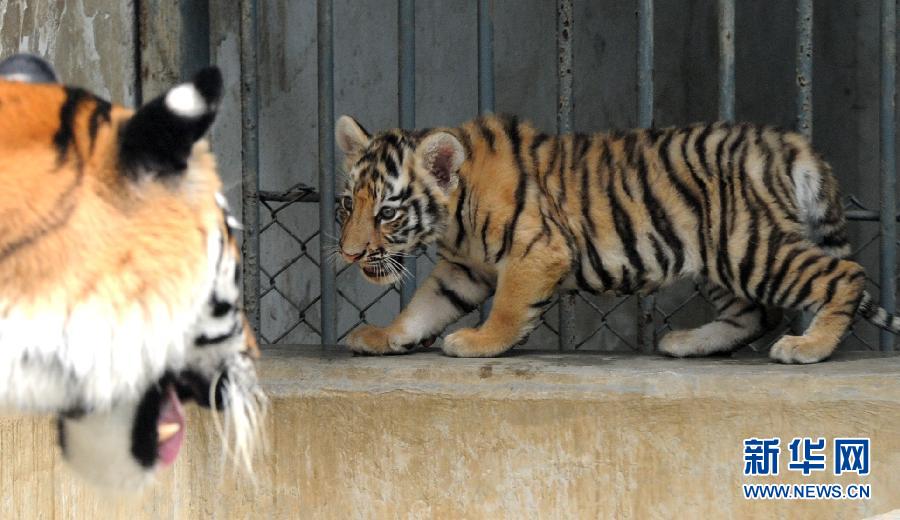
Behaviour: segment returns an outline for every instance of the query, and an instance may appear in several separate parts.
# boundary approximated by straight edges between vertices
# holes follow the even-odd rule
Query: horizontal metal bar
[[[260,201],[286,202],[290,203],[297,202],[320,202],[320,197],[318,191],[311,189],[296,189],[282,192],[269,191],[259,190],[259,197]]]
[[[856,221],[881,221],[880,213],[876,211],[866,210],[850,210],[845,213],[847,220]],[[895,221],[900,221],[900,214],[896,214]]]

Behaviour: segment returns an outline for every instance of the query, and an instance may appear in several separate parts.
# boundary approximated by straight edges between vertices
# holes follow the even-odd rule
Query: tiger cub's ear
[[[337,121],[335,127],[335,138],[339,147],[344,154],[348,162],[355,162],[359,157],[371,139],[371,136],[361,124],[352,117],[347,115],[342,115]]]
[[[457,187],[459,178],[458,172],[466,157],[464,148],[456,136],[448,132],[440,131],[426,136],[415,149],[421,164],[425,167],[441,189],[448,194]]]
[[[131,176],[148,175],[163,177],[179,174],[185,170],[193,146],[206,132],[212,124],[222,93],[222,75],[216,67],[210,67],[199,72],[191,82],[179,85],[141,107],[126,123],[121,133],[119,155],[126,174]]]

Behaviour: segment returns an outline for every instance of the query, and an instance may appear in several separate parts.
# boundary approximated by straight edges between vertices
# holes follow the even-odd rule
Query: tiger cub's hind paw
[[[442,348],[444,353],[449,356],[456,357],[494,357],[499,355],[508,350],[513,346],[502,341],[490,334],[479,329],[465,328],[457,331],[447,336],[444,340]]]
[[[831,342],[818,340],[807,336],[796,336],[786,335],[777,341],[772,347],[769,353],[770,358],[783,363],[792,364],[804,364],[815,363],[823,360],[830,356],[835,348],[837,341]]]

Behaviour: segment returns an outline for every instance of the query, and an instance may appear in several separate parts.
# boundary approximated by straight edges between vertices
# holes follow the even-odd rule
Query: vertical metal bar
[[[260,285],[259,246],[260,242],[259,207],[258,88],[257,53],[258,49],[257,8],[257,0],[241,0],[240,41],[241,87],[240,93],[242,132],[242,216],[244,227],[242,246],[242,256],[244,309],[254,331],[258,338],[260,333],[260,307],[259,303]]]
[[[638,98],[638,126],[648,128],[653,126],[654,75],[653,71],[654,49],[654,17],[653,0],[638,0],[638,43],[637,66]],[[654,322],[655,296],[649,295],[638,298],[639,305],[638,328],[638,341],[640,349],[645,352],[652,352],[655,348],[655,332],[656,328]]]
[[[573,88],[573,48],[572,44],[573,34],[573,0],[557,0],[557,109],[557,130],[559,134],[572,132]],[[570,293],[563,293],[560,297],[558,309],[559,315],[559,350],[573,350],[575,343],[575,295]]]
[[[735,44],[734,39],[735,17],[735,9],[734,0],[719,0],[718,21],[719,60],[718,67],[718,116],[720,120],[733,122],[735,118]]]
[[[812,56],[813,4],[812,0],[798,0],[796,29],[797,35],[796,60],[797,99],[796,103],[797,115],[797,130],[808,138],[812,138],[813,129],[812,110],[812,83],[813,65]]]
[[[478,104],[480,113],[488,113],[494,111],[493,28],[493,0],[479,0],[477,13],[478,23]]]
[[[813,64],[812,60],[813,54],[813,4],[812,0],[798,0],[797,5],[796,33],[797,37],[795,73],[797,82],[796,115],[796,130],[812,141],[813,133],[813,107],[812,102]],[[812,320],[812,315],[808,313],[801,313],[791,326],[793,333],[802,334],[808,327]]]
[[[895,106],[896,82],[896,0],[882,0],[881,15],[881,46],[880,151],[881,160],[880,243],[880,305],[892,315],[896,309],[896,290],[895,269],[897,252],[896,247],[896,166],[895,147],[896,117]],[[890,332],[880,331],[880,350],[889,351],[894,349],[894,337]]]
[[[178,6],[182,22],[180,38],[181,42],[180,56],[180,74],[182,79],[189,78],[200,69],[207,66],[211,63],[210,43],[210,31],[209,0],[194,0],[190,2],[180,2]]]
[[[398,5],[399,35],[398,49],[399,63],[398,69],[399,75],[398,86],[400,127],[408,129],[415,129],[415,5],[413,0],[400,0]],[[405,307],[413,297],[417,283],[417,257],[407,257],[403,259],[403,264],[411,275],[409,281],[401,286],[401,308]]]
[[[319,207],[320,243],[321,333],[321,340],[323,345],[335,344],[337,339],[336,322],[336,306],[335,271],[333,263],[327,261],[328,253],[328,242],[325,237],[334,236],[334,201],[335,197],[334,174],[334,89],[333,0],[317,0],[318,121],[318,163],[320,202]]]
[[[494,97],[493,24],[493,0],[479,0],[477,11],[478,35],[478,105],[479,113],[493,113],[495,108]],[[483,323],[489,315],[492,301],[488,299],[479,308],[480,321]]]

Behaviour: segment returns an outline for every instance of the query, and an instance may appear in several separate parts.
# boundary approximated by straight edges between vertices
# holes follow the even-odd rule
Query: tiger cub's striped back
[[[457,128],[410,133],[396,130],[373,137],[351,119],[342,119],[337,138],[348,155],[350,211],[342,232],[342,250],[353,249],[351,260],[364,262],[409,250],[419,244],[385,245],[378,233],[406,225],[414,216],[402,194],[419,185],[438,205],[438,225],[445,227],[439,242],[444,261],[397,320],[386,329],[364,328],[350,338],[351,347],[367,351],[401,350],[441,331],[447,324],[496,290],[493,312],[482,328],[461,330],[445,338],[444,350],[456,356],[498,355],[523,338],[535,326],[542,307],[557,288],[626,293],[651,291],[683,276],[703,279],[717,308],[717,320],[695,330],[674,332],[662,339],[660,349],[672,355],[696,355],[735,348],[761,335],[767,324],[766,307],[800,309],[817,314],[806,336],[782,338],[773,348],[772,356],[784,362],[815,362],[831,354],[863,297],[864,276],[860,265],[841,259],[850,251],[836,183],[828,167],[801,135],[768,127],[719,123],[678,128],[551,136],[511,117],[478,118]],[[392,206],[393,225],[354,212],[357,200],[364,201],[369,215],[383,205]],[[384,134],[408,144],[386,151]],[[443,310],[439,318],[424,319],[428,307]],[[355,243],[381,244],[376,255]],[[391,177],[376,173],[394,171]]]

